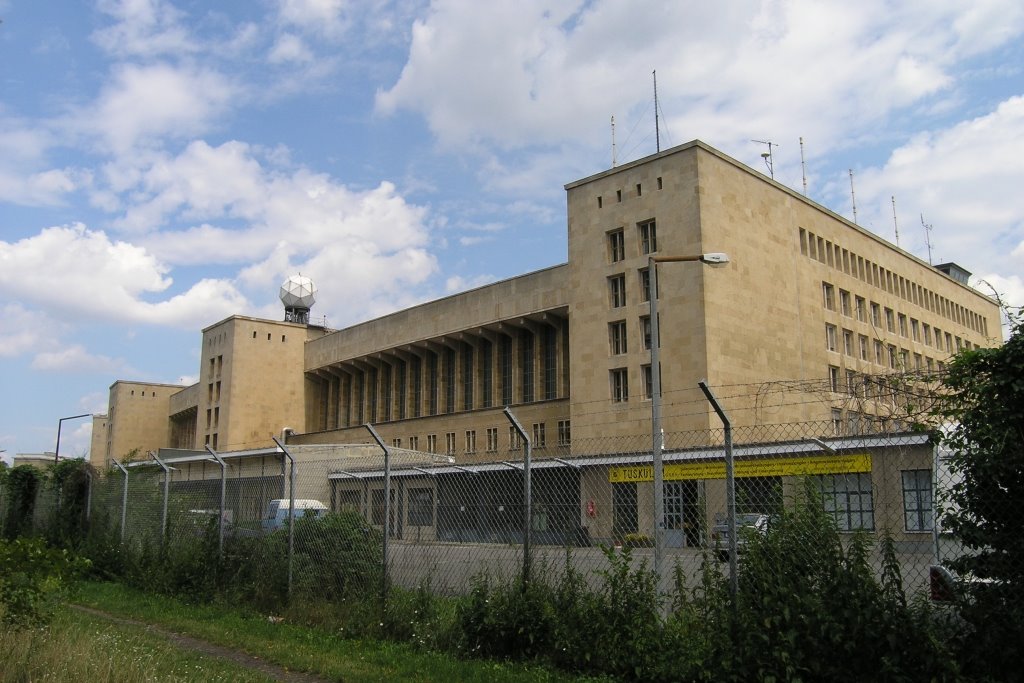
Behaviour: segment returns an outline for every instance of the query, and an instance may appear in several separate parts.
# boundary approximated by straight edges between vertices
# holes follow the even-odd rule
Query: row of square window
[[[864,362],[873,362],[878,365],[887,366],[891,369],[903,371],[944,371],[944,363],[918,353],[913,353],[913,365],[911,365],[911,352],[906,349],[899,349],[893,344],[885,344],[880,340],[871,340],[864,334],[857,335],[857,345],[854,349],[854,334],[852,330],[842,329],[842,354],[851,357],[857,357]],[[838,331],[835,325],[826,323],[825,328],[826,350],[840,353],[837,338]],[[961,350],[962,342],[957,337],[957,350]]]
[[[987,336],[987,320],[977,313],[933,292],[927,288],[899,275],[825,239],[799,228],[799,240],[802,254],[910,302]]]
[[[637,197],[642,196],[643,188],[641,183],[637,183],[635,186],[635,192]],[[656,186],[657,190],[663,190],[663,182],[662,177],[656,177]],[[623,191],[620,189],[616,191],[616,202],[621,202],[623,198]],[[602,208],[604,203],[603,196],[599,195],[597,197],[597,204],[599,209]]]
[[[640,255],[647,255],[657,251],[657,232],[655,218],[636,223],[636,233],[637,243]],[[626,259],[626,243],[624,227],[607,232],[608,258],[610,263],[616,263]]]
[[[885,329],[892,333],[897,333],[901,336],[926,345],[934,347],[943,351],[945,339],[945,350],[952,353],[955,338],[956,351],[960,351],[964,343],[962,339],[938,328],[932,328],[928,323],[920,323],[916,318],[908,318],[904,313],[895,313],[892,308],[884,307]],[[844,316],[856,319],[861,322],[868,322],[877,328],[882,329],[883,307],[874,301],[870,302],[870,319],[868,314],[869,308],[868,303],[863,297],[854,295],[852,299],[849,291],[838,289],[838,310]],[[831,311],[836,311],[836,288],[831,284],[823,281],[822,286],[824,307]]]
[[[547,435],[546,422],[532,424],[531,448],[542,448],[547,446]],[[557,446],[569,446],[571,442],[571,428],[569,420],[559,420],[557,424]],[[496,452],[499,447],[498,427],[486,428],[486,452]],[[477,452],[477,430],[466,430],[464,434],[464,453],[471,454]],[[508,435],[508,450],[513,451],[521,449],[523,444],[519,432],[510,425]],[[445,448],[443,453],[453,455],[457,452],[457,432],[446,432],[445,437]],[[426,453],[438,453],[438,434],[428,434],[426,438]],[[419,436],[410,436],[408,440],[408,450],[419,450]],[[392,439],[392,447],[403,448],[403,438],[397,437]]]

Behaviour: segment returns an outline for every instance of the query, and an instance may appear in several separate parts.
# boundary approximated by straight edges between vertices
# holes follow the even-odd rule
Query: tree
[[[953,426],[944,439],[951,451],[950,468],[958,480],[950,489],[942,517],[943,525],[961,541],[968,551],[952,563],[954,568],[976,580],[969,581],[961,614],[972,628],[963,651],[983,671],[998,672],[1003,665],[1011,666],[1007,658],[1024,640],[1024,320],[1019,313],[1011,317],[1011,335],[1005,344],[996,348],[967,350],[956,355],[949,365],[939,414]],[[1020,671],[1016,664],[1002,671]]]

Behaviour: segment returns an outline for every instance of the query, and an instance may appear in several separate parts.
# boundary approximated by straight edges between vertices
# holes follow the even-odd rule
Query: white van
[[[262,521],[262,527],[264,531],[269,532],[287,526],[290,499],[275,499],[268,502],[266,513]],[[326,515],[329,511],[326,505],[316,499],[294,499],[295,508],[294,517],[296,521],[303,518],[320,518]]]

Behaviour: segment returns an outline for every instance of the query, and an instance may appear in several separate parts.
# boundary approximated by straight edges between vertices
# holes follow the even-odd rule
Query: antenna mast
[[[656,70],[652,71],[654,91],[655,127],[656,125],[656,151],[660,153],[660,130],[659,121],[658,100],[657,89]]]
[[[616,152],[615,127],[615,119],[613,114],[611,117],[611,138],[612,166],[613,168],[617,165]]]
[[[900,245],[899,233],[897,220],[895,200],[894,196],[895,195],[891,196],[891,200],[893,212],[894,229],[895,235],[895,242],[897,247],[901,246]]]
[[[802,136],[799,139],[800,148],[801,164],[802,173],[803,191],[804,195],[807,196],[807,187],[806,170],[804,154],[804,144]]]
[[[851,196],[853,216],[853,222],[856,223],[857,221],[857,211],[855,198],[854,185],[854,175],[852,169],[849,169],[849,173],[851,192]]]
[[[750,140],[753,142],[760,144],[765,144],[768,148],[768,152],[762,153],[761,156],[764,160],[772,179],[774,179],[773,164],[773,156],[772,147],[778,147],[780,146],[770,141],[760,140]]]
[[[930,238],[931,231],[933,226],[930,224],[926,224],[923,217],[923,212],[920,217],[922,225],[925,231],[925,239],[928,252],[928,257],[929,265],[933,265],[932,260],[932,246]]]

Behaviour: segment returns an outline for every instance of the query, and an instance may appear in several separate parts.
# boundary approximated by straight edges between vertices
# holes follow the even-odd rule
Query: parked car
[[[770,519],[767,514],[759,513],[743,513],[736,515],[736,524],[737,534],[736,545],[738,554],[744,551],[747,544],[753,535],[763,535],[767,532]],[[729,545],[729,535],[728,520],[725,516],[719,515],[712,530],[712,535],[719,558],[723,562],[728,561]]]
[[[275,499],[268,502],[267,509],[261,523],[264,532],[272,532],[287,525],[290,500],[286,499]],[[328,507],[317,499],[294,499],[295,508],[294,517],[296,521],[303,518],[321,518],[329,512]]]

